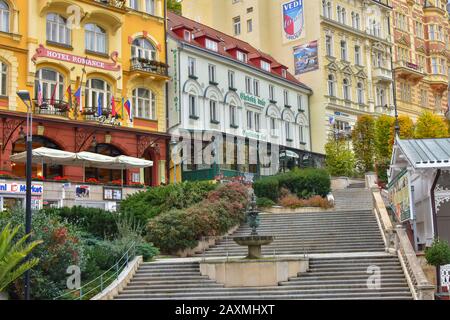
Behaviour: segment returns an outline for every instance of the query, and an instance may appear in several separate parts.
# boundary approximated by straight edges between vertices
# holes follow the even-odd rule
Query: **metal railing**
[[[119,9],[126,9],[126,0],[95,0],[93,1],[104,5],[113,7]]]
[[[34,108],[34,114],[49,115],[60,116],[67,117],[71,109],[69,102],[62,100],[56,100],[52,101],[51,99],[43,99],[42,103],[39,103],[38,100],[34,100],[35,107]]]
[[[123,255],[117,261],[113,266],[101,274],[101,275],[85,284],[78,289],[72,290],[54,298],[54,300],[88,300],[100,293],[106,288],[114,281],[118,279],[122,271],[127,268],[131,260],[135,257],[136,253],[136,244],[137,243],[133,242]]]
[[[130,69],[133,71],[137,70],[161,75],[164,76],[168,76],[168,68],[167,64],[155,60],[145,59],[146,58],[133,57],[130,61],[131,64]]]

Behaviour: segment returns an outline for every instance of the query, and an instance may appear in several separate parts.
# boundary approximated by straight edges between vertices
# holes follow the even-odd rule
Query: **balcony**
[[[168,78],[168,65],[162,62],[147,59],[143,58],[133,57],[130,62],[130,71],[135,72],[143,72],[148,74],[157,76],[165,78]]]
[[[416,81],[418,81],[422,79],[425,75],[423,67],[420,66],[407,61],[401,60],[396,62],[395,63],[395,71],[398,76],[407,80]]]
[[[373,78],[377,80],[379,82],[385,82],[389,83],[393,81],[392,75],[392,71],[386,68],[376,66],[378,67],[374,67],[373,72]]]
[[[432,89],[437,92],[439,93],[443,93],[444,91],[448,90],[449,83],[448,82],[448,76],[444,74],[428,74],[425,79],[426,81],[430,83]]]
[[[102,108],[102,112],[99,116],[98,111],[97,107],[85,107],[81,113],[81,114],[86,121],[92,121],[107,125],[120,126],[121,124],[119,115],[112,116],[112,111],[111,107],[107,108]]]
[[[117,9],[125,10],[127,1],[125,0],[93,0],[93,1],[101,4],[107,6]]]
[[[61,100],[54,100],[52,103],[51,99],[44,99],[42,103],[40,105],[37,100],[34,100],[34,114],[54,116],[66,118],[69,118],[70,106],[69,102],[68,102]]]

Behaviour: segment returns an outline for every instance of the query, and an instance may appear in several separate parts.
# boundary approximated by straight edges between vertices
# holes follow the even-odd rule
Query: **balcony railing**
[[[398,68],[399,67],[400,67],[408,69],[413,71],[417,73],[424,73],[424,70],[422,66],[403,60],[401,60],[396,63]]]
[[[142,71],[150,73],[156,74],[167,77],[168,75],[168,65],[162,62],[157,61],[143,58],[136,57],[132,57],[134,58],[131,58],[131,67],[130,67],[132,71]]]
[[[119,9],[126,9],[126,5],[127,1],[125,0],[94,0],[94,1],[104,5],[113,7]]]
[[[66,101],[60,100],[56,100],[52,101],[49,99],[44,99],[41,104],[36,100],[34,100],[34,113],[37,114],[46,115],[59,116],[68,118],[68,115],[71,108],[70,109],[70,104]]]
[[[375,66],[373,70],[373,77],[379,79],[379,80],[383,80],[392,81],[392,71],[386,68]]]

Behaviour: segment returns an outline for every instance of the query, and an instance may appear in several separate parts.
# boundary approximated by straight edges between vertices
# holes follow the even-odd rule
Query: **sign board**
[[[75,197],[78,199],[89,199],[90,197],[90,186],[88,185],[76,185],[75,190]]]
[[[32,58],[32,62],[36,62],[38,58],[46,58],[75,64],[84,65],[95,68],[100,69],[112,71],[121,71],[121,66],[117,64],[118,54],[117,50],[112,53],[110,58],[113,62],[106,62],[94,59],[91,59],[66,53],[60,52],[45,48],[44,45],[40,44]]]
[[[26,192],[26,184],[22,183],[7,182],[5,183],[0,183],[0,193],[17,194],[25,194]],[[32,195],[42,195],[43,193],[43,185],[41,184],[37,184],[33,183],[31,189]]]
[[[304,7],[303,0],[294,0],[282,4],[282,15],[283,23],[282,34],[283,42],[295,41],[305,36],[304,21]]]
[[[316,40],[306,44],[298,46],[294,48],[294,56],[295,74],[297,75],[305,73],[319,69],[318,46],[318,41]]]
[[[122,201],[122,190],[121,188],[117,188],[105,187],[103,189],[103,196],[104,200]]]
[[[241,100],[242,100],[248,103],[259,106],[260,107],[264,107],[266,106],[266,102],[265,100],[243,92],[241,92],[240,95]]]
[[[404,222],[412,219],[411,200],[411,189],[409,172],[407,170],[403,170],[394,180],[390,182],[388,187],[389,193],[389,198],[391,207],[395,214],[398,221],[400,222]]]

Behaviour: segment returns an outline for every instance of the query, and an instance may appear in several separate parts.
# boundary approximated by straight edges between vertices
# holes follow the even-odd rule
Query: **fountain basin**
[[[274,241],[274,237],[273,236],[269,236],[251,235],[252,236],[248,236],[234,237],[233,239],[238,245],[243,246],[248,246],[248,254],[247,259],[258,259],[262,258],[261,249],[262,245],[268,245]]]

